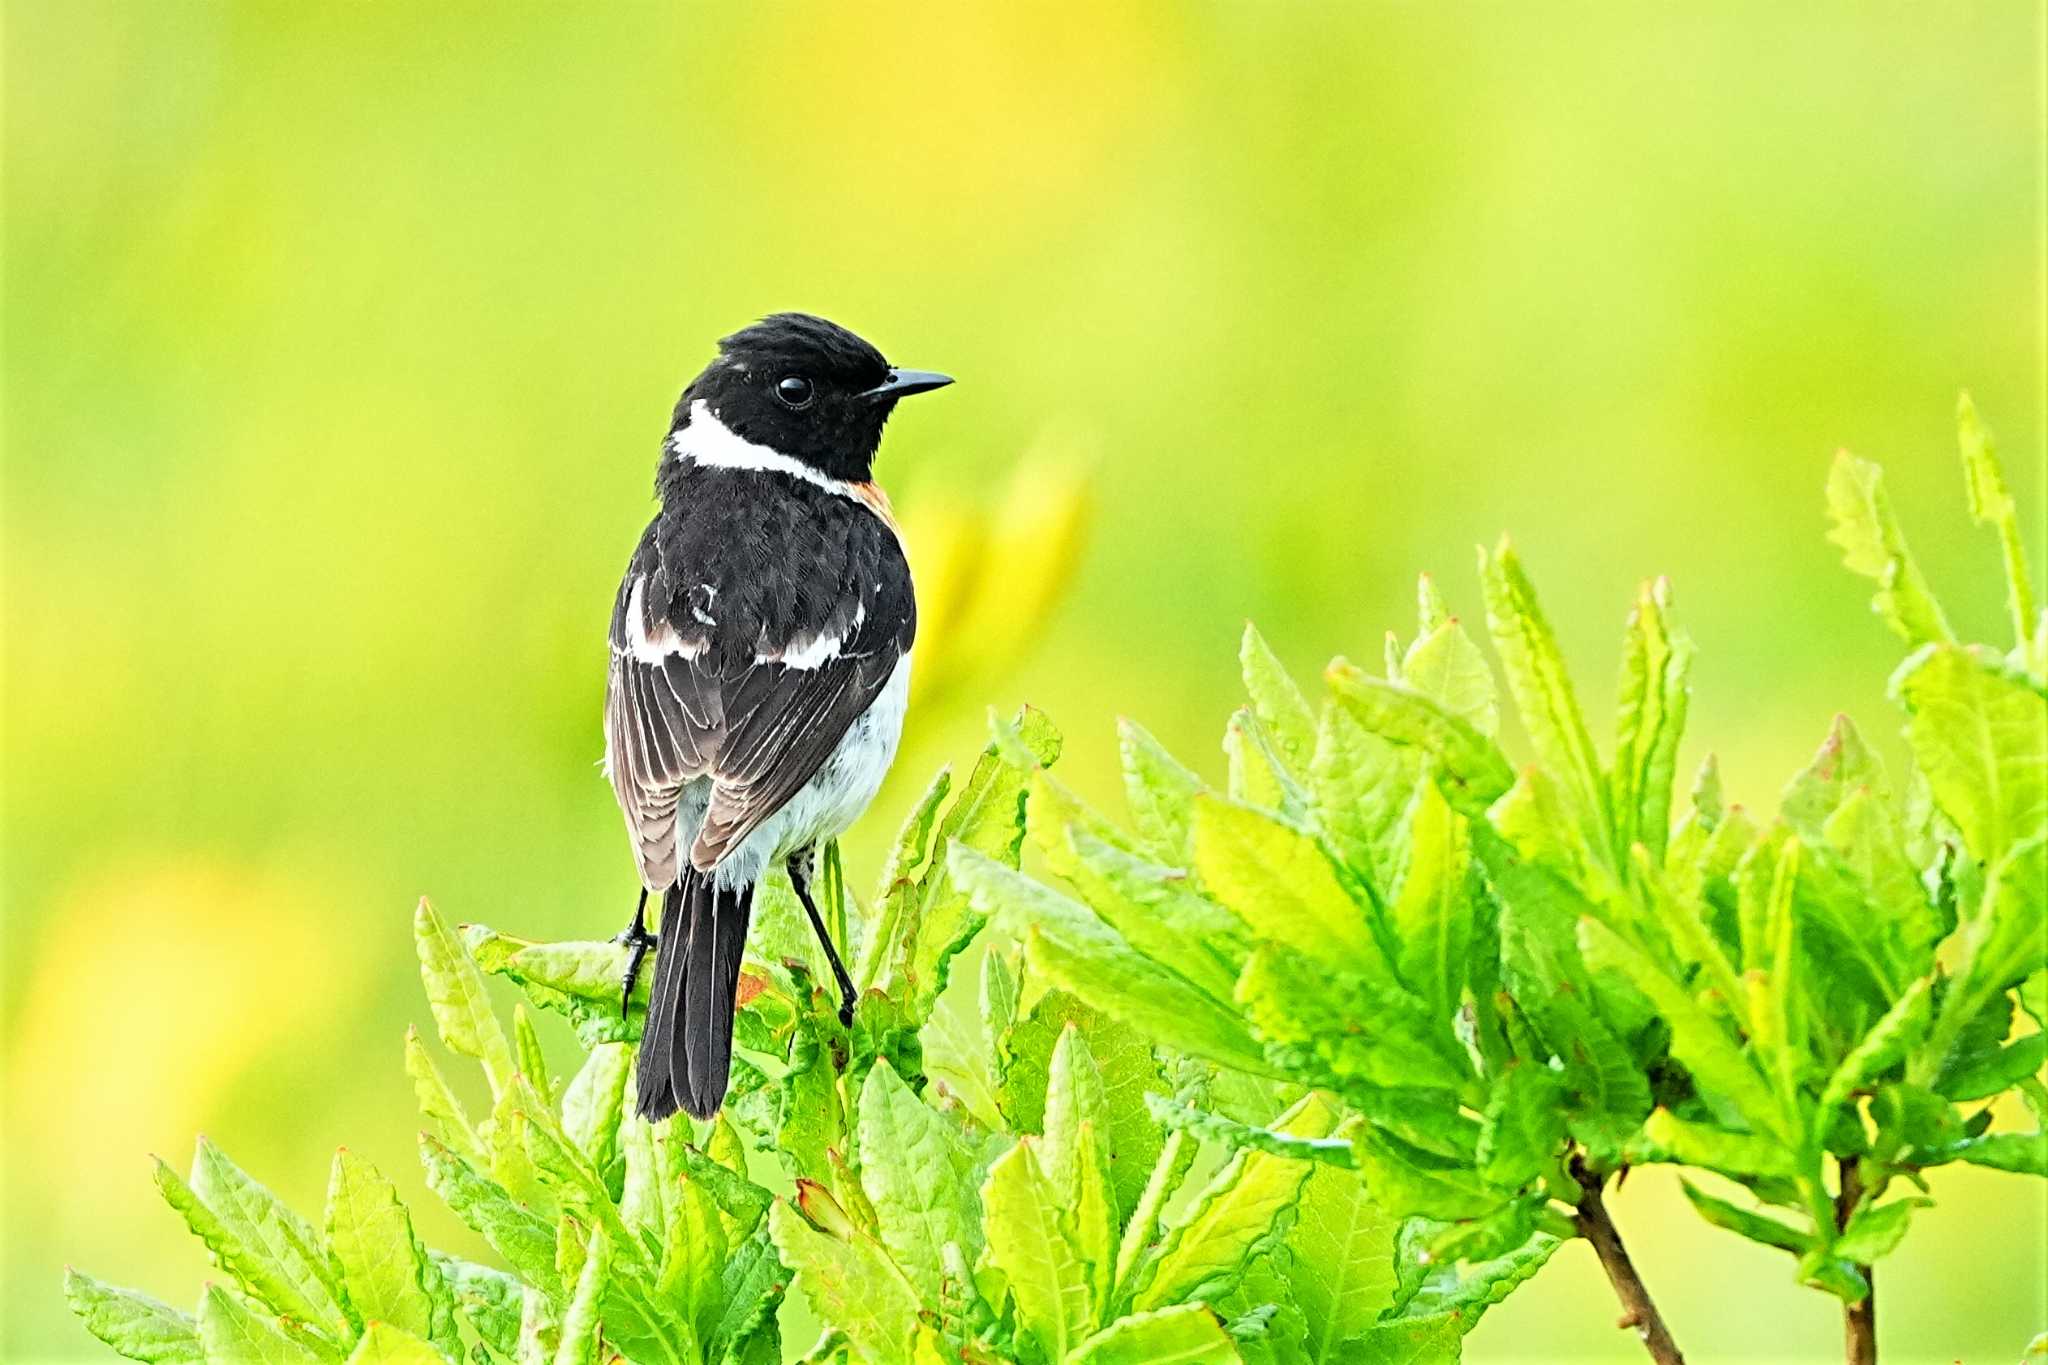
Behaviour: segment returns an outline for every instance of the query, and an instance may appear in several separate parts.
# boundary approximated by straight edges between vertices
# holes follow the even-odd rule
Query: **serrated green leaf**
[[[1827,501],[1831,527],[1827,537],[1842,549],[1844,564],[1852,571],[1874,580],[1879,585],[1871,607],[1910,645],[1954,638],[1940,607],[1911,556],[1884,489],[1881,467],[1841,451],[1836,456],[1827,480]]]
[[[1908,711],[1907,737],[1919,770],[1925,775],[1937,806],[1959,831],[1971,855],[1987,864],[1997,864],[2014,848],[2048,832],[2048,696],[2038,683],[1983,649],[1938,645],[1924,648],[1902,664],[1891,680],[1891,695]]]
[[[1317,825],[1349,869],[1386,899],[1396,887],[1408,862],[1408,816],[1423,784],[1423,752],[1398,746],[1367,732],[1348,708],[1333,700],[1323,706],[1310,776]]]
[[[600,1305],[604,1296],[609,1249],[602,1228],[593,1228],[584,1249],[583,1262],[568,1304],[562,1315],[559,1339],[553,1357],[553,1365],[598,1365],[603,1329]]]
[[[164,1197],[237,1282],[276,1313],[303,1322],[338,1343],[353,1339],[354,1331],[337,1296],[339,1276],[314,1230],[203,1136],[196,1145],[190,1183],[181,1180],[159,1160],[155,1180]]]
[[[204,1359],[196,1320],[145,1294],[107,1284],[68,1267],[63,1280],[67,1303],[92,1334],[121,1356],[158,1365],[202,1365]]]
[[[1021,1139],[991,1165],[982,1195],[990,1260],[1007,1278],[1020,1330],[1032,1336],[1047,1359],[1058,1361],[1088,1335],[1093,1314],[1087,1267],[1061,1227],[1061,1209],[1033,1149],[1034,1139]]]
[[[1375,1126],[1354,1133],[1355,1154],[1372,1196],[1391,1214],[1451,1219],[1481,1218],[1503,1203],[1504,1194],[1487,1186],[1470,1164],[1441,1157],[1410,1144]]]
[[[949,1123],[910,1091],[886,1060],[878,1060],[867,1076],[861,1090],[857,1128],[861,1161],[860,1182],[876,1214],[878,1239],[928,1303],[937,1301],[941,1290],[944,1245],[955,1242],[970,1259],[981,1252],[982,1236],[975,1191],[975,1154]]]
[[[1342,1359],[1362,1365],[1456,1365],[1461,1358],[1464,1324],[1455,1314],[1446,1314],[1433,1317],[1395,1320],[1377,1324],[1350,1340]]]
[[[1126,798],[1136,833],[1155,856],[1170,865],[1185,866],[1191,859],[1190,833],[1194,797],[1206,787],[1202,780],[1177,761],[1155,738],[1132,720],[1118,719],[1119,748]]]
[[[775,1319],[790,1274],[777,1257],[766,1220],[734,1250],[722,1271],[721,1312],[704,1345],[707,1360],[732,1360],[756,1338],[767,1337],[776,1347],[766,1358],[771,1362],[779,1361],[781,1355]]]
[[[2015,1086],[2023,1079],[2036,1075],[2048,1059],[2048,1033],[2035,1032],[1989,1054],[1978,1058],[1937,1078],[1935,1089],[1950,1100],[1962,1101],[1992,1098]]]
[[[1712,1171],[1746,1183],[1760,1178],[1786,1180],[1795,1177],[1795,1152],[1776,1138],[1734,1131],[1714,1125],[1684,1119],[1661,1107],[1644,1120],[1643,1131],[1646,1148],[1631,1148],[1632,1155],[1643,1161],[1654,1160],[1672,1162]]]
[[[1047,864],[1107,923],[1144,955],[1170,968],[1221,1001],[1228,999],[1245,950],[1245,927],[1238,918],[1200,892],[1186,871],[1150,862],[1098,838],[1075,825],[1048,836]],[[1034,801],[1030,817],[1035,829],[1044,807]]]
[[[439,1274],[414,1233],[410,1217],[393,1186],[370,1163],[344,1148],[335,1155],[326,1202],[326,1240],[345,1277],[349,1302],[362,1321],[384,1323],[437,1346],[451,1356],[459,1355],[460,1346],[454,1330],[453,1304]]]
[[[1455,619],[1448,619],[1426,629],[1404,655],[1400,674],[1403,684],[1432,699],[1473,726],[1479,733],[1491,737],[1497,733],[1499,716],[1495,679],[1483,655]]]
[[[1332,1166],[1317,1166],[1302,1189],[1297,1219],[1285,1238],[1290,1255],[1276,1261],[1306,1324],[1302,1348],[1310,1365],[1335,1365],[1348,1360],[1346,1340],[1366,1331],[1392,1303],[1396,1281],[1392,1257],[1397,1220],[1374,1200],[1362,1174]]]
[[[1949,1149],[1948,1156],[1965,1162],[2016,1173],[2048,1177],[2048,1134],[2038,1133],[2027,1134],[1991,1134],[1967,1140]]]
[[[1345,890],[1315,839],[1267,814],[1214,797],[1198,798],[1195,809],[1195,867],[1208,891],[1238,916],[1252,933],[1286,944],[1312,960],[1356,971],[1369,971],[1384,960],[1361,907]]]
[[[1942,1000],[1926,1046],[1908,1070],[1914,1080],[1928,1084],[1953,1066],[1958,1045],[1969,1027],[1993,1001],[2041,968],[2048,931],[2048,839],[2035,838],[2021,845],[1990,872],[1981,906],[1955,933],[1951,983]]]
[[[1243,1070],[1267,1073],[1267,1062],[1231,1010],[1167,969],[1140,954],[1085,907],[967,848],[952,854],[953,874],[985,914],[1001,915],[1024,942],[1032,964],[1059,985],[1162,1042]]]
[[[559,1338],[559,1320],[548,1297],[529,1285],[522,1295],[520,1322],[515,1354],[517,1365],[550,1365],[555,1345]]]
[[[1594,919],[1581,919],[1578,932],[1588,963],[1610,967],[1622,973],[1648,997],[1672,1030],[1671,1053],[1690,1070],[1705,1097],[1716,1103],[1727,1117],[1785,1141],[1797,1141],[1770,1087],[1722,1024],[1703,1010],[1687,991],[1644,954]]]
[[[208,1365],[330,1365],[343,1359],[339,1351],[287,1332],[283,1324],[257,1311],[248,1301],[220,1286],[209,1284],[202,1299],[197,1322],[198,1335]]]
[[[1820,1121],[1825,1122],[1833,1110],[1870,1085],[1917,1047],[1929,1026],[1933,978],[1924,978],[1914,983],[1843,1059],[1823,1089],[1819,1106]]]
[[[433,1128],[437,1136],[473,1161],[484,1162],[488,1159],[473,1126],[419,1036],[416,1028],[408,1026],[405,1044],[405,1069],[413,1084],[416,1100],[422,1116]]]
[[[1480,569],[1485,591],[1488,624],[1522,723],[1540,760],[1567,792],[1592,847],[1607,850],[1609,822],[1600,765],[1556,640],[1512,545],[1504,539],[1491,557],[1481,550]]]
[[[2033,585],[2026,558],[2017,505],[2009,491],[1992,437],[1983,427],[1967,392],[1959,396],[1957,410],[1959,447],[1965,473],[1971,516],[1980,525],[1993,525],[1999,534],[2007,579],[2009,613],[2013,624],[2016,648],[2025,653],[2033,650],[2030,634],[2037,620]],[[2038,675],[2048,672],[2048,659],[2036,654],[2029,666]]]
[[[1811,842],[1820,842],[1825,824],[1851,795],[1865,789],[1881,801],[1890,798],[1889,786],[1881,764],[1848,717],[1838,713],[1814,758],[1786,787],[1781,798],[1780,815],[1802,837]]]
[[[520,1281],[510,1274],[430,1250],[430,1258],[454,1297],[462,1315],[467,1319],[485,1345],[500,1356],[511,1357],[516,1353],[522,1305],[522,1287]]]
[[[1857,1207],[1835,1242],[1834,1255],[1862,1266],[1868,1266],[1893,1251],[1904,1238],[1914,1208],[1926,1206],[1931,1201],[1908,1198],[1881,1205],[1865,1203]]]
[[[1669,583],[1661,579],[1641,587],[1628,622],[1621,679],[1612,797],[1617,845],[1625,850],[1638,842],[1660,861],[1668,840],[1672,785],[1689,702],[1689,678],[1694,649],[1685,633],[1672,631],[1665,616],[1670,602]]]
[[[919,1302],[911,1286],[892,1265],[877,1243],[857,1234],[849,1242],[816,1229],[789,1204],[779,1199],[769,1212],[769,1227],[776,1247],[820,1318],[830,1323],[871,1360],[894,1359],[914,1337],[918,1323]]]
[[[610,1171],[620,1160],[619,1130],[624,1110],[624,1097],[633,1055],[629,1044],[610,1042],[593,1048],[585,1062],[566,1087],[562,1097],[562,1126],[567,1137],[580,1149],[599,1173]]]
[[[1236,1345],[1209,1308],[1200,1304],[1185,1304],[1124,1317],[1082,1342],[1067,1359],[1070,1365],[1229,1365],[1242,1359]]]
[[[1424,1002],[1400,988],[1333,971],[1281,945],[1265,944],[1255,952],[1237,986],[1237,1001],[1272,1065],[1263,1068],[1309,1084],[1341,1088],[1354,1081],[1381,1087],[1432,1087],[1456,1091],[1471,1083],[1470,1064],[1451,1032],[1448,1020],[1432,1019]]]
[[[1815,1244],[1814,1236],[1765,1215],[1751,1211],[1701,1191],[1690,1182],[1681,1180],[1681,1186],[1689,1202],[1706,1222],[1761,1244],[1785,1250],[1796,1256],[1804,1256]]]
[[[1101,1074],[1081,1030],[1069,1023],[1061,1030],[1050,1058],[1044,1112],[1043,1139],[1037,1150],[1045,1173],[1062,1208],[1073,1208],[1083,1173],[1079,1161],[1079,1146],[1082,1129],[1089,1126],[1099,1131],[1107,1126],[1107,1099]]]
[[[1169,1132],[1125,1227],[1119,1248],[1113,1280],[1120,1295],[1128,1292],[1136,1280],[1140,1266],[1148,1263],[1159,1251],[1156,1238],[1161,1218],[1168,1202],[1173,1197],[1197,1154],[1197,1143],[1184,1132],[1176,1130]]]
[[[1463,817],[1456,815],[1433,784],[1422,791],[1414,808],[1409,865],[1398,895],[1389,908],[1393,931],[1399,946],[1399,977],[1421,996],[1433,1018],[1449,1019],[1459,1008],[1467,978],[1477,898]]]
[[[1497,746],[1468,721],[1416,690],[1370,677],[1340,658],[1332,663],[1324,674],[1334,697],[1366,731],[1390,743],[1419,749],[1437,761],[1438,780],[1454,807],[1468,814],[1480,813],[1511,786],[1514,772]]]
[[[347,1365],[446,1365],[450,1357],[444,1355],[419,1336],[389,1323],[371,1322],[347,1359]]]
[[[1488,1310],[1541,1270],[1565,1239],[1548,1232],[1530,1229],[1530,1212],[1526,1205],[1516,1203],[1472,1224],[1433,1224],[1427,1219],[1412,1220],[1403,1227],[1397,1255],[1412,1261],[1427,1261],[1418,1268],[1426,1271],[1400,1308],[1400,1319],[1434,1320],[1448,1317],[1468,1332]]]
[[[1158,1308],[1180,1302],[1222,1299],[1235,1287],[1249,1261],[1277,1244],[1288,1233],[1302,1188],[1312,1170],[1307,1164],[1250,1150],[1237,1152],[1215,1175],[1168,1232],[1148,1282],[1138,1289],[1132,1305],[1139,1310]],[[1275,1125],[1297,1137],[1328,1136],[1337,1118],[1329,1106],[1311,1098]]]
[[[1239,658],[1243,680],[1253,711],[1284,764],[1295,774],[1306,774],[1315,746],[1316,718],[1304,696],[1254,625],[1247,623],[1241,640]]]
[[[551,1224],[530,1208],[517,1202],[506,1190],[436,1138],[423,1134],[419,1140],[422,1161],[429,1187],[462,1222],[485,1239],[522,1277],[534,1284],[552,1289],[558,1283],[554,1267],[554,1231]]]
[[[1303,1137],[1253,1125],[1155,1094],[1145,1097],[1152,1114],[1164,1126],[1219,1144],[1228,1151],[1251,1149],[1294,1160],[1327,1164],[1350,1170],[1356,1166],[1355,1155],[1349,1137]]]
[[[425,989],[440,1037],[451,1050],[482,1063],[494,1098],[509,1084],[516,1070],[511,1045],[491,1008],[482,977],[465,944],[428,901],[420,900],[414,916],[415,942]]]
[[[1296,815],[1305,804],[1283,759],[1248,706],[1233,713],[1227,723],[1223,744],[1227,773],[1226,789],[1230,800],[1251,806]]]
[[[530,1013],[523,1002],[515,1002],[513,1036],[515,1061],[519,1072],[542,1094],[553,1094],[546,1061]]]
[[[1547,1068],[1531,1061],[1516,1059],[1495,1078],[1487,1099],[1477,1155],[1479,1173],[1490,1184],[1502,1190],[1516,1190],[1532,1181],[1556,1162],[1565,1137],[1565,1113],[1561,1083]]]

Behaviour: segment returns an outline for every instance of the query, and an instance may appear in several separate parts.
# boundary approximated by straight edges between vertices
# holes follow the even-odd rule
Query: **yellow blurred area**
[[[2,1359],[97,1358],[55,1289],[65,1261],[189,1306],[205,1266],[147,1186],[146,1150],[180,1164],[196,1129],[308,1210],[342,1141],[424,1204],[399,1039],[422,1019],[406,918],[416,897],[530,937],[612,933],[631,910],[633,870],[597,761],[606,620],[676,394],[726,330],[783,307],[820,311],[960,383],[897,414],[878,466],[909,538],[925,610],[915,706],[897,774],[847,848],[857,886],[931,770],[980,746],[986,709],[1037,704],[1066,730],[1065,777],[1092,799],[1116,799],[1112,716],[1126,712],[1213,776],[1248,617],[1307,682],[1331,654],[1376,658],[1384,630],[1411,631],[1414,573],[1431,569],[1455,610],[1477,614],[1471,548],[1512,530],[1577,670],[1595,734],[1608,734],[1620,628],[1639,579],[1667,573],[1700,655],[1685,764],[1718,751],[1732,797],[1766,811],[1842,709],[1896,758],[1885,679],[1900,654],[1823,538],[1821,485],[1837,445],[1881,461],[1909,537],[1959,630],[1982,639],[2003,627],[1996,546],[1968,529],[1953,439],[1954,394],[1967,385],[2000,442],[2043,563],[2042,7],[2037,3],[1513,7],[1389,4],[309,6],[122,0],[7,0],[4,37],[4,463],[0,579],[5,584]],[[1905,1250],[1881,1269],[1890,1359],[2004,1361],[2048,1321],[2040,1182],[1944,1170]],[[1699,1360],[1832,1358],[1836,1317],[1778,1258],[1700,1225],[1662,1172],[1635,1176],[1615,1208],[1680,1338]],[[1589,1259],[1570,1250],[1471,1339],[1472,1360],[1638,1358]]]

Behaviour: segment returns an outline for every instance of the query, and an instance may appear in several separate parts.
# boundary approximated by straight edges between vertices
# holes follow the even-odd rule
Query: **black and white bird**
[[[648,948],[657,957],[638,1062],[637,1112],[652,1122],[681,1109],[702,1119],[716,1113],[727,1091],[736,993],[755,886],[773,865],[783,864],[826,950],[841,994],[841,1020],[850,1022],[856,993],[809,891],[815,848],[847,828],[873,799],[896,752],[905,712],[916,615],[911,576],[889,503],[871,476],[884,425],[900,398],[948,385],[947,375],[891,367],[872,344],[817,316],[785,312],[722,339],[719,354],[686,388],[675,408],[655,481],[661,509],[640,539],[619,589],[611,621],[605,764],[631,837],[643,887],[628,930],[627,997]],[[643,916],[650,891],[663,897],[657,938],[648,934]]]

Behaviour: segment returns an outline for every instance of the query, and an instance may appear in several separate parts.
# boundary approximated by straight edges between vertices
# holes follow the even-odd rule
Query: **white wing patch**
[[[693,660],[706,648],[703,642],[684,641],[667,620],[658,621],[651,632],[647,628],[644,596],[646,580],[644,576],[634,580],[627,605],[625,626],[628,652],[638,661],[657,665],[671,655]]]

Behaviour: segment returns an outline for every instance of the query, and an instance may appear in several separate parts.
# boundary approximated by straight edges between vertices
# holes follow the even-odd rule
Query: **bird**
[[[891,366],[877,348],[846,328],[808,313],[776,313],[721,339],[718,354],[681,392],[664,439],[654,484],[660,508],[639,539],[618,589],[610,620],[604,768],[623,814],[641,882],[632,920],[616,940],[627,947],[622,1012],[650,950],[655,961],[637,1062],[636,1112],[652,1123],[681,1110],[700,1120],[716,1115],[728,1090],[736,992],[755,890],[774,867],[782,865],[827,955],[839,994],[839,1020],[850,1027],[857,994],[810,891],[816,851],[851,825],[873,799],[896,755],[905,716],[917,613],[910,568],[892,506],[872,475],[884,427],[900,400],[953,383],[947,374]],[[657,931],[644,922],[650,894],[661,896]]]

